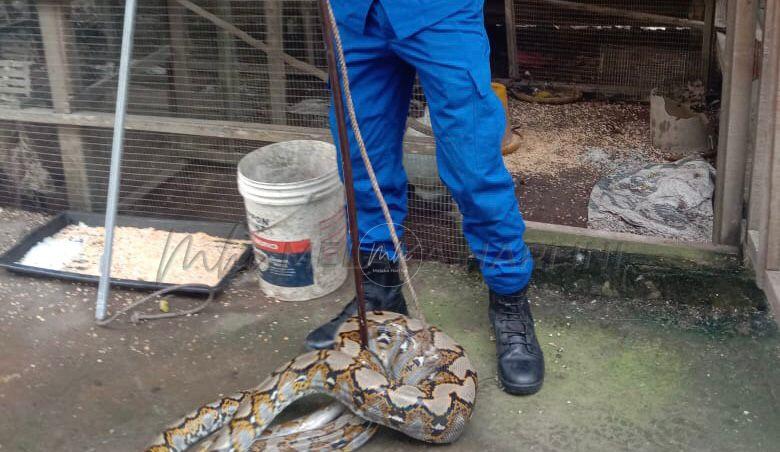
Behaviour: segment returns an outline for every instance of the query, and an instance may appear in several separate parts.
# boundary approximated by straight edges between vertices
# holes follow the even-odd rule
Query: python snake
[[[203,450],[220,451],[303,450],[354,450],[370,439],[379,424],[400,431],[413,438],[432,443],[449,443],[458,439],[471,416],[477,392],[477,373],[461,346],[437,328],[399,314],[378,311],[367,314],[369,341],[368,348],[361,348],[357,317],[352,317],[339,328],[333,349],[308,352],[282,366],[257,387],[203,406],[184,417],[160,434],[146,451],[153,452],[186,450],[197,443]],[[336,403],[308,416],[269,427],[272,421],[292,402],[313,394],[323,394],[335,399]]]

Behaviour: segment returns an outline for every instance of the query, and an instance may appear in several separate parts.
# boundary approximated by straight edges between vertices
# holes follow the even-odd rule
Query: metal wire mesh
[[[672,88],[702,78],[702,48],[705,13],[705,0],[622,0],[618,2],[605,0],[513,0],[517,42],[516,59],[520,75],[534,82],[554,82],[579,85],[585,90],[600,93],[646,97],[653,88]]]
[[[324,52],[315,0],[139,0],[130,83],[126,142],[123,161],[119,212],[170,218],[244,221],[244,207],[236,185],[236,164],[243,155],[271,141],[310,137],[327,140],[327,88],[324,78]],[[101,212],[105,207],[123,11],[122,0],[21,0],[0,5],[0,204],[52,212],[71,209]],[[410,192],[410,210],[407,226],[415,242],[409,248],[418,255],[453,262],[464,262],[468,252],[460,233],[459,217],[446,190],[432,171],[415,174]],[[424,102],[418,88],[411,114],[420,117]],[[432,164],[433,156],[411,156],[407,164]]]

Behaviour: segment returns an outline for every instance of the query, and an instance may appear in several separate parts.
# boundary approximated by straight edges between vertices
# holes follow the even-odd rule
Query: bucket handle
[[[311,193],[306,196],[305,201],[299,205],[299,207],[293,210],[286,215],[278,219],[273,222],[258,229],[251,232],[262,232],[272,228],[283,222],[287,220],[299,212],[312,201],[316,198],[315,193]]]

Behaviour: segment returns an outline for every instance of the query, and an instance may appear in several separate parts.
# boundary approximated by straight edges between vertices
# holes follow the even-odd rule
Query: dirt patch
[[[600,179],[600,172],[587,167],[564,169],[555,176],[533,173],[519,175],[515,178],[516,194],[525,220],[539,222],[587,228],[588,211],[587,206],[592,187]]]
[[[515,178],[518,200],[526,220],[587,228],[587,208],[592,187],[603,175],[627,163],[633,165],[666,161],[663,154],[652,146],[652,136],[649,124],[649,106],[644,104],[585,101],[562,105],[545,105],[514,101],[509,103],[514,128],[524,141],[518,152],[505,157],[506,166]]]

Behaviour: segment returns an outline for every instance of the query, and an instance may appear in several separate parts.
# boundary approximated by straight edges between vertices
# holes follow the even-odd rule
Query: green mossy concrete
[[[539,338],[547,357],[547,380],[541,393],[531,397],[510,397],[499,391],[495,379],[493,348],[486,319],[486,291],[478,278],[445,267],[425,265],[425,279],[419,281],[422,302],[429,320],[444,329],[466,347],[480,374],[480,404],[463,445],[483,441],[485,450],[698,450],[768,450],[780,441],[780,433],[773,425],[780,425],[780,407],[770,386],[780,377],[776,364],[780,358],[780,344],[772,321],[754,323],[752,331],[724,327],[716,331],[704,318],[672,305],[663,320],[648,318],[635,301],[597,298],[569,293],[565,296],[550,287],[534,287],[531,292],[537,318]],[[393,435],[370,446],[378,449],[394,448],[398,438]]]

